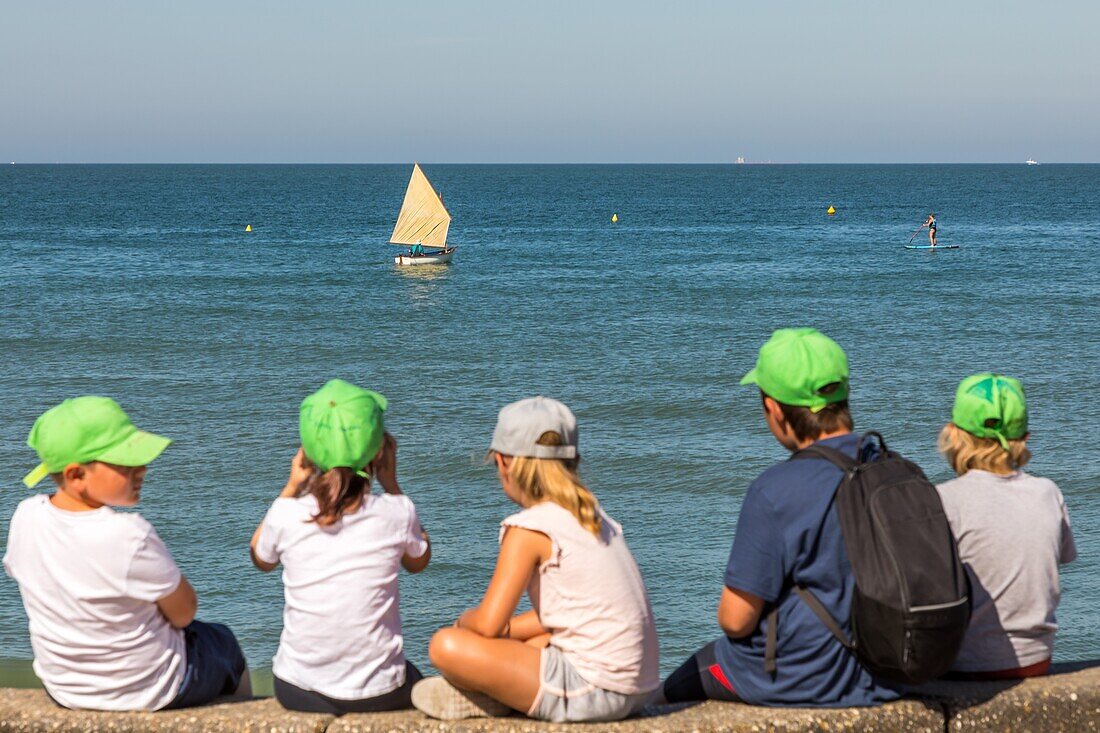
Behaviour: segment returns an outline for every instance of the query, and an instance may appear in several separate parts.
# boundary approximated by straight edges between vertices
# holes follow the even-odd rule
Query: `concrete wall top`
[[[1059,667],[1058,674],[1022,681],[995,683],[935,683],[920,688],[919,697],[872,708],[825,709],[769,708],[718,702],[647,709],[645,716],[614,723],[557,725],[538,722],[521,717],[444,722],[432,720],[415,711],[350,715],[339,718],[286,711],[273,699],[225,700],[207,707],[154,713],[109,713],[65,710],[52,703],[42,690],[0,688],[0,733],[247,733],[537,733],[541,731],[568,731],[575,733],[610,730],[618,733],[692,731],[699,733],[740,733],[820,731],[935,733],[996,730],[1026,732],[1100,730],[1100,666],[1089,663]]]

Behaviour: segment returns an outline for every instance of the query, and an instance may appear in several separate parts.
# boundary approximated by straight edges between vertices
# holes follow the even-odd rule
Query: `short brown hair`
[[[815,440],[822,435],[843,429],[851,431],[854,425],[849,409],[847,399],[828,404],[816,413],[807,407],[789,405],[776,400],[781,410],[784,419],[791,427],[793,433],[799,441]],[[839,382],[823,386],[818,393],[826,396],[841,387]],[[761,390],[762,403],[767,395]]]

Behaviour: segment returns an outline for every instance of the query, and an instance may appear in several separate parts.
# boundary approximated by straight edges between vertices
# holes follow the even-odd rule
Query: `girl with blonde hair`
[[[949,677],[960,679],[1015,679],[1045,674],[1050,667],[1056,624],[1055,613],[1060,597],[1059,564],[1071,562],[1077,556],[1064,499],[1053,481],[1027,474],[1021,469],[1030,460],[1027,406],[1023,388],[1017,379],[987,372],[965,378],[957,389],[951,421],[941,430],[938,446],[959,477],[937,486],[971,584],[973,606],[971,621]]]
[[[446,719],[507,714],[516,709],[533,718],[557,722],[621,720],[642,707],[659,682],[657,634],[644,583],[619,526],[603,509],[578,476],[577,422],[568,408],[556,400],[536,396],[502,408],[490,447],[490,460],[495,464],[504,493],[523,509],[502,521],[499,554],[495,571],[480,605],[463,613],[453,626],[436,632],[429,647],[430,660],[444,675],[417,682],[412,695],[413,705],[432,717]],[[528,593],[533,610],[514,616],[524,590]]]

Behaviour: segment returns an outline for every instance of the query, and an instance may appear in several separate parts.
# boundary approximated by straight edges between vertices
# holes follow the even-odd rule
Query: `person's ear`
[[[510,464],[510,459],[499,453],[494,453],[494,459],[498,468],[498,471],[502,477],[506,475]]]
[[[87,470],[84,465],[77,463],[70,463],[62,470],[63,486],[72,486],[75,482],[84,480]]]
[[[782,410],[778,402],[769,396],[765,395],[763,399],[764,412],[771,417],[778,423],[782,424],[784,422],[784,418]]]

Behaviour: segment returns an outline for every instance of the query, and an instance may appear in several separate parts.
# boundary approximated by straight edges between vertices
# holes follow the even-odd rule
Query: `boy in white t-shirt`
[[[138,430],[113,399],[86,396],[64,401],[37,418],[27,441],[43,461],[23,481],[31,488],[49,474],[58,491],[22,500],[11,520],[4,568],[18,582],[28,619],[36,673],[52,699],[65,708],[103,710],[154,710],[202,705],[225,693],[251,694],[244,656],[231,631],[224,626],[196,621],[197,596],[151,525],[138,514],[115,512],[112,507],[137,505],[147,465],[169,445],[169,439]]]
[[[412,502],[402,493],[396,478],[396,441],[384,431],[383,412],[388,404],[383,396],[335,378],[301,403],[299,425],[301,447],[292,461],[289,480],[257,529],[251,543],[253,563],[265,572],[282,564],[285,603],[280,644],[273,662],[274,690],[280,703],[288,709],[337,715],[409,708],[411,688],[422,674],[404,658],[398,587],[400,569],[418,574],[430,561],[430,545]],[[372,494],[371,479],[377,479],[384,493]]]

